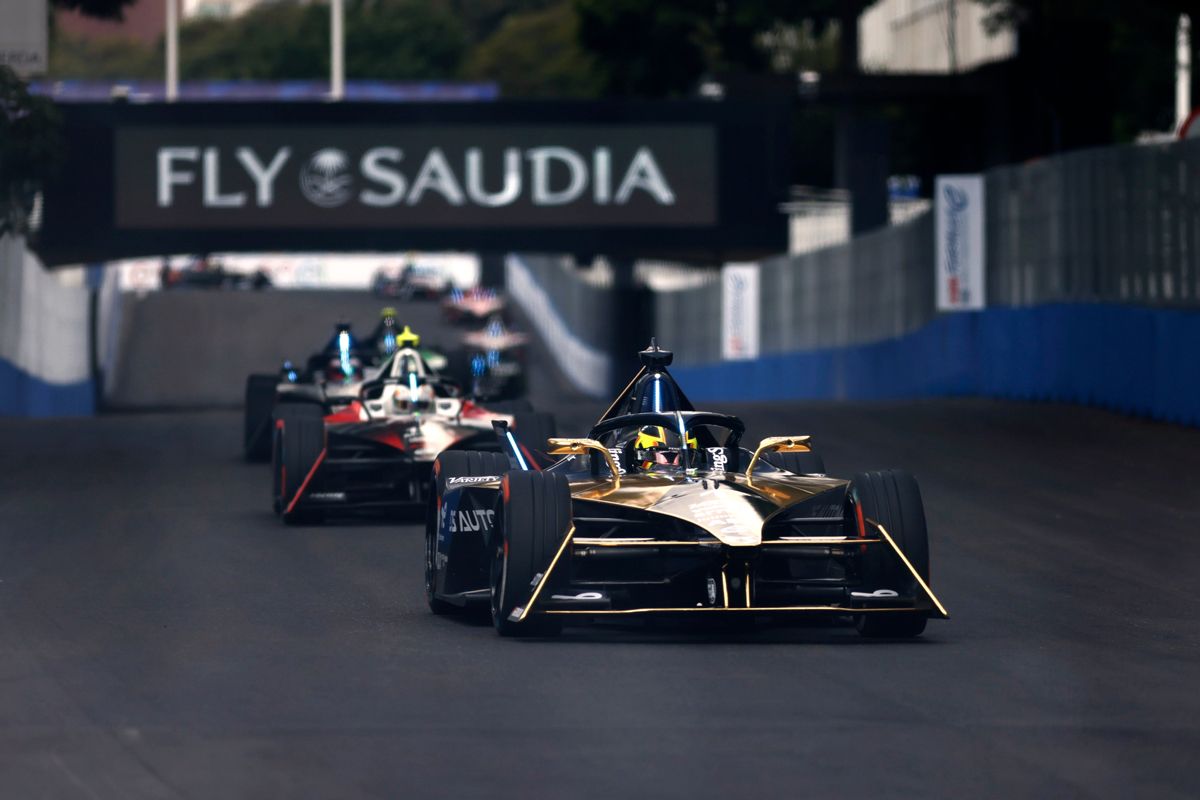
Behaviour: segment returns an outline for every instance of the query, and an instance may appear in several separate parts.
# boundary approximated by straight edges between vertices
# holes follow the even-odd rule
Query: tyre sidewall
[[[502,492],[503,502],[499,529],[501,534],[492,571],[492,605],[493,621],[500,635],[539,634],[549,632],[553,625],[544,618],[513,622],[508,617],[517,606],[529,600],[534,576],[548,569],[570,528],[571,518],[569,485],[565,477],[556,473],[529,471],[510,471],[505,476]],[[555,570],[556,577],[568,574],[570,566],[561,560]]]

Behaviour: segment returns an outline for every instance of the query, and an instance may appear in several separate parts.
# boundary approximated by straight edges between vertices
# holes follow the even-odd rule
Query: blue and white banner
[[[937,177],[935,188],[935,215],[937,307],[939,311],[981,310],[986,304],[985,200],[984,181],[981,175],[944,175]]]
[[[753,359],[759,356],[760,325],[759,300],[759,265],[755,263],[729,263],[724,266],[722,272],[722,293],[721,346],[722,358],[726,360],[738,360]]]
[[[5,235],[0,237],[0,416],[37,416],[86,415],[92,413],[94,400],[90,369],[89,294],[80,274],[74,285],[70,285],[70,274],[49,274],[26,247],[23,238]]]

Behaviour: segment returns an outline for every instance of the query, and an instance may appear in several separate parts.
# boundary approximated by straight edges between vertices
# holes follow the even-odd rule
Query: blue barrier
[[[973,395],[1085,404],[1189,425],[1200,425],[1200,312],[1106,304],[1054,304],[1019,308],[996,307],[979,312],[944,315],[909,335],[864,345],[771,355],[756,360],[676,367],[673,371],[694,400],[893,399],[933,396]]]
[[[95,412],[93,381],[89,380],[60,385],[41,380],[28,374],[0,358],[0,416],[52,417],[57,416],[88,416]]]

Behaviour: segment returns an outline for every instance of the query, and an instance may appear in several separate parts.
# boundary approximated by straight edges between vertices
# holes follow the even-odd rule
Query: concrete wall
[[[610,358],[599,346],[587,339],[596,338],[610,325],[617,324],[616,311],[610,309],[611,293],[608,289],[587,285],[554,257],[509,255],[506,264],[506,289],[512,301],[522,310],[532,326],[549,346],[548,351],[557,366],[575,389],[590,397],[602,397],[608,393],[611,368]]]
[[[33,416],[84,415],[93,413],[94,393],[90,372],[89,291],[84,285],[65,285],[60,274],[47,274],[38,260],[26,247],[23,238],[6,235],[0,238],[0,415]]]
[[[338,320],[351,321],[359,336],[371,333],[383,305],[399,305],[403,319],[421,333],[439,314],[436,302],[400,304],[377,299],[367,292],[341,291],[262,291],[182,290],[123,296],[117,355],[108,379],[104,406],[114,409],[185,408],[241,405],[246,376],[252,372],[275,372],[286,358],[300,363],[329,339]]]

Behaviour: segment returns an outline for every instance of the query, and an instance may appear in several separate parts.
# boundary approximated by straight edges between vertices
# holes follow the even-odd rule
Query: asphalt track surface
[[[238,461],[240,417],[232,411],[116,415],[82,420],[0,422],[0,796],[22,798],[444,797],[448,798],[1195,797],[1200,794],[1200,621],[1200,432],[1061,406],[959,400],[859,405],[728,405],[749,420],[753,434],[813,432],[835,474],[876,466],[908,467],[921,480],[930,521],[934,585],[953,615],[915,642],[868,642],[834,627],[766,628],[745,635],[630,624],[575,629],[552,641],[502,641],[482,620],[433,618],[422,597],[420,527],[383,522],[286,529],[269,512],[267,469]],[[569,431],[585,428],[600,408],[565,391],[540,367],[535,386]]]

